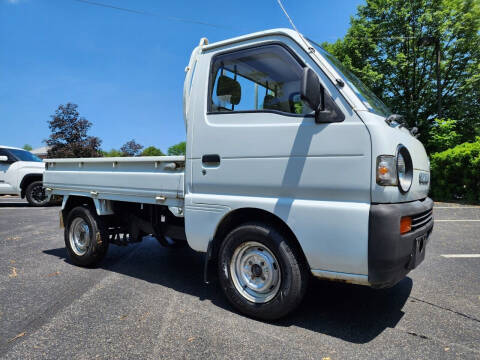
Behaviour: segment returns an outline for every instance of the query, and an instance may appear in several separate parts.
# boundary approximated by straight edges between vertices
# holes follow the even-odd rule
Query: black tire
[[[221,286],[227,298],[236,309],[248,316],[263,320],[276,320],[286,315],[295,309],[301,302],[305,294],[309,277],[309,270],[303,255],[290,239],[270,225],[259,223],[247,223],[236,228],[227,235],[219,250],[218,273]],[[273,298],[260,303],[250,300],[237,289],[235,280],[240,289],[238,281],[239,277],[232,273],[232,266],[234,273],[236,261],[232,263],[232,258],[240,249],[255,243],[263,245],[257,249],[263,248],[273,255],[272,259],[278,262],[280,271],[278,289]],[[254,275],[253,264],[250,270],[252,278],[260,275]],[[270,268],[276,270],[275,261]],[[243,289],[249,291],[244,285]],[[234,260],[239,258],[237,254]],[[264,275],[268,278],[268,272]],[[236,280],[232,279],[236,276]]]
[[[84,207],[80,206],[72,209],[67,216],[64,235],[65,243],[68,254],[72,262],[77,265],[85,267],[93,267],[100,263],[105,256],[108,249],[109,242],[105,226],[96,212]],[[83,238],[86,248],[79,252],[80,248],[75,245],[75,242],[72,237],[76,226],[83,227]]]
[[[45,206],[49,204],[48,198],[43,187],[43,181],[34,181],[28,185],[25,192],[26,198],[30,205],[36,207],[40,207]]]

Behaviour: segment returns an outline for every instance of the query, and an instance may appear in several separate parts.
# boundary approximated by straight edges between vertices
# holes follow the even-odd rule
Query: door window
[[[303,68],[290,52],[280,45],[267,45],[234,52],[217,56],[213,59],[210,90],[209,113],[227,113],[247,111],[276,111],[288,114],[303,115],[312,114],[312,110],[300,98],[300,87]]]
[[[3,149],[0,148],[0,156],[7,156],[8,158],[8,163],[12,163],[16,161],[16,160],[7,150]]]

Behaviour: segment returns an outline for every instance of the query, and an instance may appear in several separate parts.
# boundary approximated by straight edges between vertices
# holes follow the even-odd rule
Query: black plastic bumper
[[[418,266],[423,260],[425,256],[425,248],[430,234],[433,228],[433,218],[432,214],[433,202],[429,197],[425,199],[407,203],[387,204],[372,204],[370,209],[369,224],[368,267],[368,280],[372,287],[380,288],[393,286],[405,277],[409,271]],[[412,231],[400,235],[400,219],[405,216],[412,216]]]

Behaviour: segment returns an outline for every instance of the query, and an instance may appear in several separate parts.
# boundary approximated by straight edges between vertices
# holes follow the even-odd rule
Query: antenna
[[[284,13],[294,30],[300,35],[300,34],[293,21],[287,12],[281,1],[282,0],[277,0],[278,3],[281,9]]]
[[[311,53],[315,53],[316,52],[315,48],[313,48],[309,42],[309,40],[305,39],[301,33],[299,32],[290,16],[283,5],[281,0],[277,0],[277,2],[281,9],[284,13],[293,28],[296,32],[307,48]],[[336,78],[334,74],[332,74],[330,70],[326,69],[323,70],[327,72],[328,72],[332,78],[334,78],[341,87],[343,87],[344,83],[342,79]]]
[[[315,50],[303,36],[298,30],[293,21],[286,10],[281,0],[277,0],[277,2],[283,12],[287,18],[293,28],[296,32],[300,38],[304,43],[310,52],[315,53]]]

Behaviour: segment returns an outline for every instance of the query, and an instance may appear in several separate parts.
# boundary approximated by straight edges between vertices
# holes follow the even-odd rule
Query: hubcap
[[[271,251],[263,244],[256,242],[247,242],[242,244],[235,250],[230,263],[230,271],[234,285],[240,294],[248,300],[255,303],[265,303],[274,298],[280,288],[281,278],[281,271],[277,260]]]
[[[91,240],[90,235],[90,230],[88,225],[83,218],[77,217],[72,222],[69,232],[69,240],[71,248],[76,255],[80,256],[84,255],[87,251]]]

